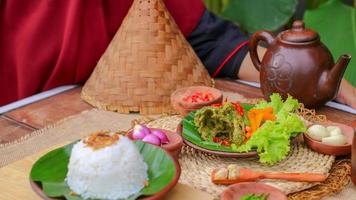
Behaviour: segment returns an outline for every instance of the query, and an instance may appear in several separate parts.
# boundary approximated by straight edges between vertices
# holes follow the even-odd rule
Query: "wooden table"
[[[57,95],[6,113],[0,116],[0,144],[13,141],[30,133],[35,130],[42,128],[59,120],[92,108],[91,106],[81,100],[79,96],[81,88],[76,88]],[[216,83],[217,88],[227,91],[231,91],[239,93],[248,98],[261,98],[262,95],[259,89],[244,85],[236,82],[224,80],[217,80]],[[326,116],[331,120],[349,125],[356,128],[356,115],[326,107],[317,110],[318,113],[327,115]],[[180,185],[173,193],[184,190],[184,186]],[[18,162],[33,162],[32,160],[28,161],[26,159]],[[28,184],[26,180],[22,185]],[[20,187],[21,184],[17,183]]]
[[[37,129],[43,128],[43,127],[71,115],[77,114],[85,110],[91,109],[92,107],[80,99],[80,88],[76,88],[57,95],[6,113],[0,116],[0,144],[9,142],[21,137]],[[223,90],[237,92],[248,98],[262,98],[262,94],[259,89],[236,82],[225,80],[216,80],[216,87]],[[356,127],[356,115],[327,107],[323,107],[316,111],[320,114],[325,114],[330,120]]]

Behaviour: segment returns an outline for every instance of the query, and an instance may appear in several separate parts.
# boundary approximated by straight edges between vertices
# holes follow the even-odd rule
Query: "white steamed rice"
[[[85,199],[90,198],[108,199],[109,200],[113,199],[126,198],[139,192],[144,186],[145,181],[148,180],[147,175],[147,166],[135,145],[127,138],[121,135],[119,139],[115,144],[100,149],[94,150],[86,145],[82,140],[74,145],[72,151],[68,167],[68,171],[66,180],[71,190]]]

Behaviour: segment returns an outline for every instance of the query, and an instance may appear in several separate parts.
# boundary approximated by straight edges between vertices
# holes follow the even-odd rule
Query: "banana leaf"
[[[221,13],[223,17],[236,23],[239,24],[242,29],[250,33],[263,29],[272,30],[276,30],[286,24],[291,18],[296,10],[297,5],[298,1],[296,0],[230,0]]]
[[[183,138],[192,143],[198,146],[209,150],[227,152],[237,152],[230,146],[226,146],[219,144],[221,143],[216,143],[212,141],[205,141],[201,138],[197,128],[194,123],[194,117],[196,112],[194,111],[193,111],[183,119],[182,124],[183,128],[182,129],[182,134]],[[244,109],[245,113],[244,120],[246,125],[247,119],[246,112],[249,110],[253,107],[253,105],[245,104],[241,104],[241,105]]]
[[[304,20],[307,27],[316,30],[320,34],[320,38],[323,43],[329,48],[333,55],[335,62],[339,57],[339,56],[346,53],[356,56],[356,8],[350,6],[345,4],[339,0],[330,0],[323,4],[317,9],[311,10],[307,10],[304,15]],[[356,59],[352,58],[346,70],[344,77],[354,86],[356,86]]]
[[[54,150],[41,157],[33,166],[31,170],[30,176],[32,180],[41,184],[44,192],[49,197],[61,197],[70,200],[82,200],[81,196],[76,196],[70,195],[71,190],[66,183],[65,179],[68,169],[67,169],[72,148],[75,143],[71,143],[63,147]],[[141,141],[134,141],[148,167],[149,185],[140,191],[139,193],[132,196],[127,199],[135,199],[140,196],[143,195],[147,196],[155,194],[161,190],[173,180],[176,171],[174,162],[169,155],[167,155],[165,151],[159,148]]]
[[[204,0],[205,5],[207,8],[209,10],[214,13],[219,15],[225,8],[228,4],[229,4],[230,0]]]

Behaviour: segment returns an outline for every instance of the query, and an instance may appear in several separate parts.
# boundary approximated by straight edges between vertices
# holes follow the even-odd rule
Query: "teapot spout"
[[[322,76],[320,80],[321,85],[318,86],[322,88],[319,88],[319,92],[324,94],[325,95],[330,97],[330,99],[335,97],[336,95],[344,73],[348,64],[351,59],[351,55],[345,54],[341,56],[340,57],[336,63],[331,69],[327,70],[325,74],[323,74],[327,76]]]
[[[339,79],[341,80],[348,64],[351,59],[351,55],[347,54],[343,54],[345,55],[340,56],[337,62],[336,63],[329,72],[328,77],[331,79]]]

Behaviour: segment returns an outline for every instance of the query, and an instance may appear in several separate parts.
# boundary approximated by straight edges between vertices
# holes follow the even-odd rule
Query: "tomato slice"
[[[204,102],[211,101],[213,99],[213,95],[211,93],[207,92],[196,92],[192,94],[183,98],[184,101],[195,103],[198,102]]]
[[[213,142],[218,143],[220,142],[220,139],[218,137],[214,137],[213,140]]]
[[[225,140],[222,140],[221,144],[225,146],[230,146],[230,142],[228,140],[224,139]]]
[[[244,111],[242,107],[239,103],[235,102],[235,104],[233,101],[232,103],[235,107],[237,112],[242,116],[244,115]]]

